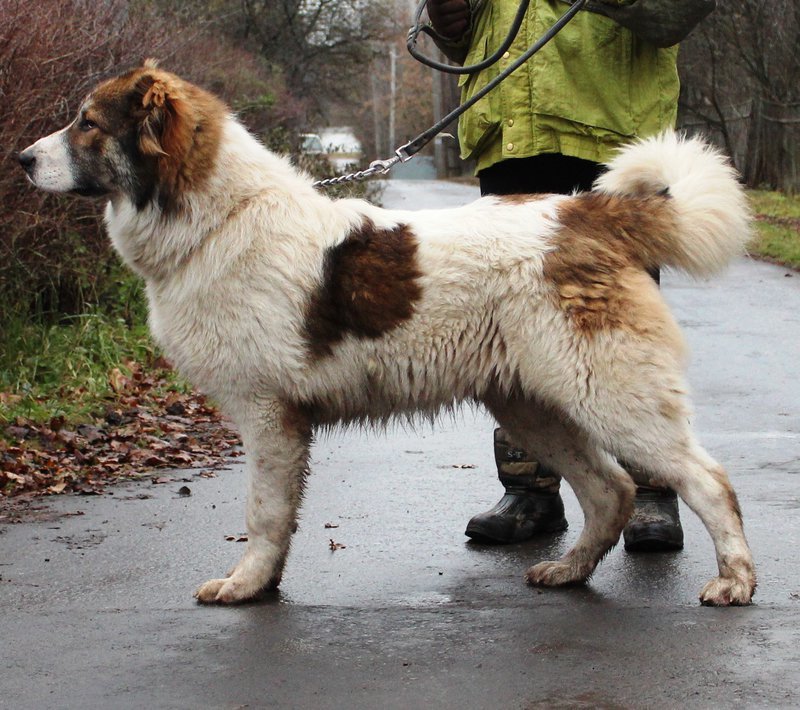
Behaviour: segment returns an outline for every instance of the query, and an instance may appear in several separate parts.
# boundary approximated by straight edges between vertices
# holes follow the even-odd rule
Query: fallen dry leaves
[[[145,372],[139,363],[126,363],[132,374],[127,375],[116,369],[109,375],[109,382],[115,394],[104,415],[89,423],[70,426],[60,417],[43,426],[20,418],[4,427],[0,439],[0,497],[69,493],[98,494],[108,482],[123,478],[146,476],[159,469],[214,468],[222,466],[229,457],[240,455],[238,436],[202,395],[167,390],[168,364],[161,360],[156,367]]]

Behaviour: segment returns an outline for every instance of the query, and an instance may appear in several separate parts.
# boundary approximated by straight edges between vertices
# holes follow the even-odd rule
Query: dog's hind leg
[[[750,603],[757,583],[755,569],[751,553],[744,534],[742,517],[737,498],[724,469],[697,446],[696,462],[692,462],[695,468],[694,474],[682,476],[671,484],[682,498],[699,516],[708,530],[714,542],[718,564],[719,576],[708,582],[700,593],[700,603],[713,606],[746,605]]]
[[[699,595],[702,604],[715,606],[748,605],[756,588],[756,573],[751,553],[744,534],[742,517],[737,498],[725,470],[696,443],[691,433],[687,431],[684,438],[672,442],[662,436],[657,448],[647,451],[637,443],[623,454],[627,460],[644,467],[659,482],[672,488],[701,519],[714,542],[719,575],[707,583]]]
[[[741,515],[736,496],[723,468],[706,453],[696,441],[688,423],[688,408],[685,402],[685,388],[676,371],[662,370],[628,365],[618,373],[618,387],[596,385],[594,389],[594,406],[587,414],[576,412],[577,418],[585,418],[583,424],[592,430],[602,446],[624,461],[642,469],[654,484],[671,487],[702,520],[714,542],[719,571],[719,576],[710,581],[701,592],[700,599],[703,604],[720,606],[749,604],[756,585],[755,571],[751,553],[744,535]],[[647,382],[646,375],[652,371],[659,376],[651,382]]]
[[[201,603],[236,603],[254,599],[263,591],[276,588],[280,582],[292,535],[296,528],[296,519],[306,475],[311,437],[311,426],[301,410],[277,401],[270,401],[252,409],[250,417],[240,416],[242,434],[246,450],[249,481],[246,520],[248,539],[243,557],[226,578],[208,580],[194,595]]]
[[[521,400],[506,402],[494,400],[486,403],[501,425],[519,445],[532,453],[542,463],[563,476],[574,490],[584,513],[584,527],[575,545],[560,560],[541,562],[527,570],[526,580],[533,585],[558,586],[582,583],[590,576],[603,556],[617,543],[623,528],[632,513],[635,487],[630,477],[611,456],[596,447],[580,429],[553,413],[529,401]]]
[[[635,487],[631,479],[612,457],[599,450],[587,453],[583,460],[574,459],[570,467],[561,469],[580,503],[584,516],[584,527],[575,545],[559,560],[541,562],[531,567],[526,574],[527,581],[533,585],[554,586],[583,582],[591,575],[600,561],[619,540],[621,533],[633,510]]]

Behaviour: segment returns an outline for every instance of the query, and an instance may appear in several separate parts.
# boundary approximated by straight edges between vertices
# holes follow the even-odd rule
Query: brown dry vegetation
[[[99,226],[99,210],[95,202],[42,194],[27,184],[15,161],[16,153],[37,138],[70,122],[82,97],[100,80],[141,62],[145,57],[157,57],[165,66],[211,88],[230,102],[256,130],[278,129],[295,118],[302,105],[281,86],[280,73],[267,71],[261,59],[212,34],[203,22],[188,27],[183,20],[146,5],[140,7],[126,1],[50,0],[34,3],[27,0],[0,0],[0,233],[0,323],[14,313],[80,313],[87,304],[118,299],[119,269]]]

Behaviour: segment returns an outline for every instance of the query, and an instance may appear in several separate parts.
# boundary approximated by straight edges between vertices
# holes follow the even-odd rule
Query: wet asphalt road
[[[525,586],[521,574],[530,563],[562,554],[579,533],[581,515],[571,491],[564,492],[571,529],[527,544],[492,548],[469,544],[462,531],[469,516],[492,505],[500,494],[491,459],[491,423],[483,413],[469,410],[415,432],[397,428],[385,433],[338,432],[316,443],[312,478],[280,592],[262,603],[233,608],[196,606],[191,595],[197,585],[234,564],[243,544],[225,540],[243,533],[244,477],[240,462],[211,480],[176,472],[174,484],[124,484],[107,497],[54,499],[52,511],[68,516],[0,527],[0,708],[637,708],[800,707],[800,384],[800,274],[759,262],[741,261],[724,277],[707,284],[666,273],[662,288],[685,330],[693,355],[690,378],[695,395],[695,424],[706,447],[727,466],[740,498],[761,584],[750,608],[700,608],[695,597],[716,568],[711,542],[697,519],[684,508],[685,551],[645,557],[614,549],[586,588],[539,591]],[[465,202],[476,189],[460,185],[397,182],[383,196],[386,205],[408,207]],[[176,494],[183,484],[192,489],[189,498]]]

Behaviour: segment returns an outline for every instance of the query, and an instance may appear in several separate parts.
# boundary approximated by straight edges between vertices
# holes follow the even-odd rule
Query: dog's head
[[[37,141],[19,154],[19,161],[33,184],[46,191],[93,196],[126,196],[140,209],[155,199],[167,211],[177,205],[181,194],[201,183],[210,171],[216,156],[222,124],[227,111],[223,103],[208,93],[147,61],[143,66],[100,84],[84,100],[74,121],[59,131]]]

